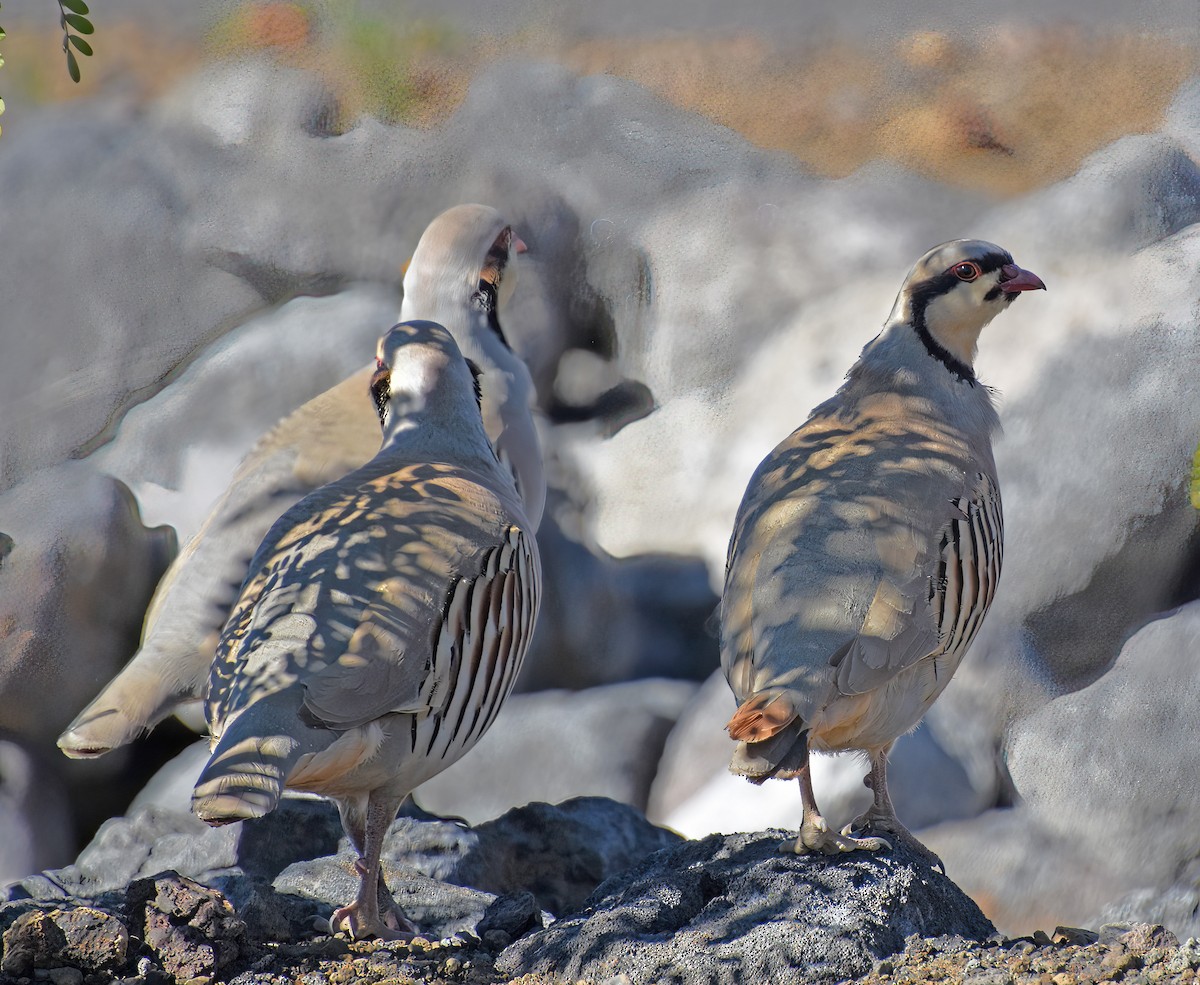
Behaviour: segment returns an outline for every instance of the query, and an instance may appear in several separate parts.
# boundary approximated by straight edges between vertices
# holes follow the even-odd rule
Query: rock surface
[[[515,943],[500,956],[496,969],[508,974],[529,971],[602,981],[621,974],[632,981],[711,982],[779,981],[802,974],[808,982],[837,982],[869,971],[875,961],[903,948],[906,936],[955,934],[981,941],[994,931],[975,905],[950,882],[905,850],[883,855],[857,854],[835,858],[781,854],[784,831],[770,831],[752,835],[712,836],[652,855],[633,869],[601,885],[580,911]]]
[[[133,886],[167,872],[218,889],[234,905],[253,935],[281,940],[304,939],[311,935],[313,919],[352,899],[357,888],[356,857],[343,834],[336,810],[324,801],[290,797],[266,818],[211,828],[189,814],[153,807],[107,822],[73,865],[20,880],[8,888],[9,907],[0,906],[0,926],[13,908],[28,909],[28,900],[63,905],[107,899],[107,894],[130,895]],[[474,828],[424,815],[399,817],[389,830],[381,855],[389,885],[420,926],[442,937],[473,926],[496,897],[527,891],[540,909],[556,914],[575,909],[600,882],[652,852],[679,842],[679,836],[649,824],[636,810],[603,798],[579,798],[560,805],[530,804]]]
[[[0,728],[52,749],[55,735],[136,648],[142,617],[155,584],[175,550],[175,536],[169,528],[147,529],[142,523],[136,501],[126,486],[82,462],[71,462],[42,471],[0,497]]]
[[[1182,820],[1200,815],[1200,785],[1187,779],[1200,775],[1200,749],[1187,738],[1200,731],[1200,688],[1195,675],[1195,654],[1200,651],[1200,602],[1193,602],[1146,625],[1126,643],[1112,669],[1088,688],[1059,697],[1013,727],[1008,750],[1010,769],[1029,809],[1046,828],[1068,838],[1095,859],[1104,861],[1114,880],[1141,879],[1141,885],[1170,883],[1188,862],[1200,856],[1200,829]]]

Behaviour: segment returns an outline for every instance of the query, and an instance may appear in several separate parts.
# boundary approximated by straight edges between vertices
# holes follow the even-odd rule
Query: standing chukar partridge
[[[833,853],[888,845],[876,832],[915,841],[898,820],[888,794],[885,765],[894,740],[914,728],[951,678],[987,613],[1000,575],[1003,517],[990,439],[999,422],[988,390],[975,376],[973,365],[980,330],[1024,291],[1045,288],[1039,277],[1018,267],[1006,251],[985,241],[952,241],[930,250],[911,270],[884,328],[852,366],[842,387],[758,466],[741,502],[729,548],[721,615],[721,663],[739,706],[726,728],[738,745],[729,768],[757,783],[773,777],[799,779],[804,815],[794,851]],[[869,757],[873,807],[839,834],[830,831],[815,802],[808,758],[813,751],[863,750]]]
[[[519,671],[539,611],[540,565],[535,536],[508,469],[500,463],[483,427],[473,372],[448,331],[431,321],[399,324],[381,340],[371,390],[383,427],[383,447],[367,465],[308,495],[277,520],[254,555],[246,582],[221,635],[211,672],[206,708],[214,750],[193,791],[193,812],[212,825],[259,817],[276,808],[285,787],[324,795],[337,802],[345,830],[359,854],[360,890],[355,901],[335,911],[330,926],[360,936],[404,937],[416,930],[388,893],[379,866],[383,838],[404,796],[469,750],[493,722]]]
[[[72,722],[57,743],[72,758],[96,757],[128,743],[170,714],[202,699],[217,638],[244,578],[251,551],[279,515],[308,492],[366,463],[378,450],[378,422],[366,393],[373,365],[304,404],[267,433],[241,463],[228,489],[165,575],[148,609],[141,647],[128,664]],[[447,326],[467,358],[480,367],[483,415],[487,433],[504,461],[510,463],[525,503],[525,514],[536,530],[546,497],[541,457],[531,410],[535,395],[527,366],[510,348],[499,324],[499,312],[516,282],[515,256],[526,248],[495,208],[471,204],[454,207],[437,216],[422,235],[405,275],[401,320],[430,319]]]

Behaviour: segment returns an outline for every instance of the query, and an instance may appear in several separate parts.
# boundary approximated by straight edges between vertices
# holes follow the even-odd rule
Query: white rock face
[[[400,295],[381,286],[362,285],[326,298],[298,298],[231,331],[203,352],[169,387],[127,413],[111,442],[91,457],[98,467],[126,482],[135,491],[148,523],[167,522],[175,527],[182,543],[193,534],[219,494],[227,487],[237,464],[267,429],[302,404],[371,363],[377,340],[396,322]],[[364,388],[363,401],[371,399]]]
[[[1200,602],[1193,602],[1149,623],[1126,642],[1113,668],[1088,688],[1058,698],[1013,727],[1007,753],[1012,776],[1030,811],[1044,827],[1074,841],[1119,876],[1145,886],[1169,882],[1183,865],[1200,854],[1200,785],[1192,780],[1200,771],[1200,747],[1192,740],[1200,728],[1200,687],[1195,674],[1196,655],[1200,652]]]

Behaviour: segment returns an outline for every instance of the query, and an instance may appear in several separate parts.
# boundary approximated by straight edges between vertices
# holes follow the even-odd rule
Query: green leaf
[[[85,56],[93,56],[93,50],[90,44],[79,37],[74,35],[67,35],[67,40]]]
[[[0,28],[0,40],[2,40],[6,38],[6,32],[2,29],[4,28]]]
[[[90,35],[94,33],[94,27],[88,19],[80,15],[72,14],[64,14],[64,21],[81,34],[86,35]]]
[[[89,9],[86,3],[81,0],[59,0],[61,6],[80,15],[85,15],[89,13]]]
[[[81,78],[80,68],[73,52],[67,49],[66,55],[68,71],[70,76],[74,82],[79,83]]]
[[[1193,461],[1190,489],[1190,497],[1192,505],[1200,511],[1200,446],[1198,446]]]
[[[5,110],[5,105],[3,99],[4,98],[0,98],[0,115],[2,115]]]

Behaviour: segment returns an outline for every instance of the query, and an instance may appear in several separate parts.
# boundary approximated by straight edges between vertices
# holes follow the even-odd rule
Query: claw
[[[364,918],[355,902],[334,911],[329,920],[329,930],[333,935],[343,931],[353,940],[361,940],[373,937],[385,940],[400,941],[410,941],[416,934],[416,927],[407,921],[408,928],[393,927],[384,919],[368,917]],[[388,914],[395,919],[394,914]]]

